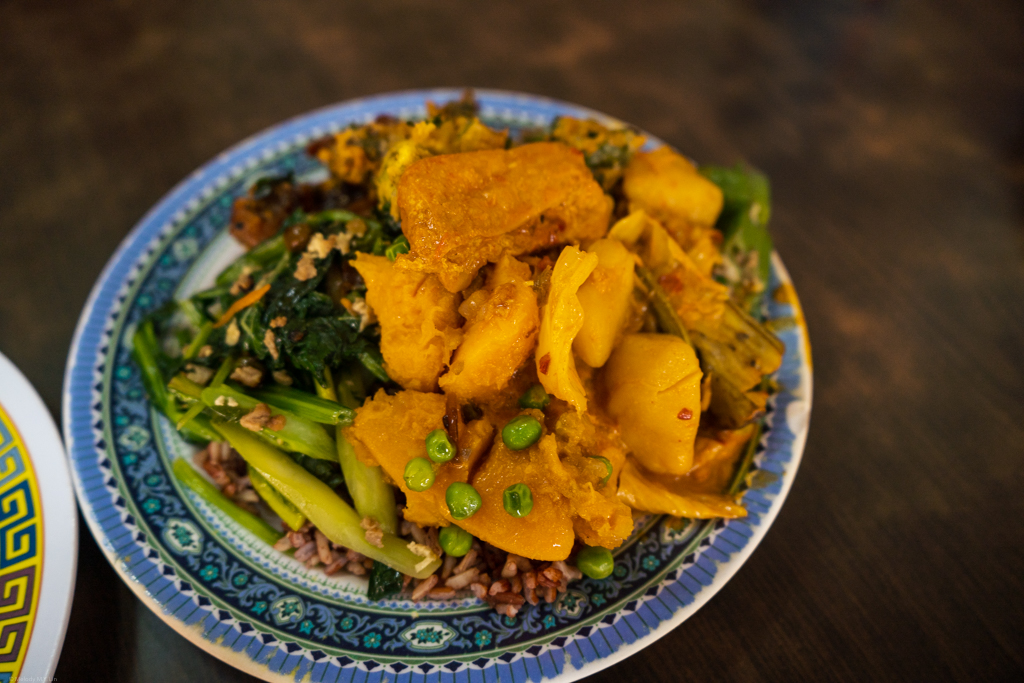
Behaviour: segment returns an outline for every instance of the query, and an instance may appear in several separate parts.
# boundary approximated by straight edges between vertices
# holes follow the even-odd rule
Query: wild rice
[[[438,527],[426,529],[402,519],[400,531],[412,550],[423,557],[423,567],[439,557],[444,559],[437,572],[424,580],[416,580],[404,574],[402,592],[414,601],[452,599],[468,593],[489,604],[501,615],[514,618],[525,604],[553,603],[572,581],[582,578],[581,571],[564,561],[535,562],[516,554],[505,552],[477,540],[467,554],[460,558],[444,554],[438,540]],[[294,549],[294,559],[310,567],[322,565],[326,576],[344,572],[363,577],[372,569],[374,561],[358,552],[335,544],[307,520],[299,530],[285,529],[285,534],[273,545],[277,551],[286,552]],[[246,462],[226,443],[212,442],[193,456],[193,462],[213,479],[221,490],[243,508],[256,512],[259,499],[248,478]],[[374,520],[367,518],[361,521],[367,541],[376,545],[383,540],[383,532]]]

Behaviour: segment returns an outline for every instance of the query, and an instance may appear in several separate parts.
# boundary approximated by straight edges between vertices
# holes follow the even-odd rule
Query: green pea
[[[520,397],[519,404],[522,408],[535,409],[541,410],[549,404],[551,399],[541,384],[535,384]]]
[[[614,568],[614,560],[612,554],[608,549],[600,547],[586,547],[577,554],[576,561],[577,568],[586,576],[593,579],[604,579],[611,575]]]
[[[403,235],[397,238],[385,251],[385,255],[390,261],[394,262],[399,254],[409,253],[410,249],[410,244],[405,236]]]
[[[542,426],[537,419],[529,415],[522,415],[515,418],[505,425],[502,431],[502,438],[506,446],[512,450],[521,450],[527,448],[537,442],[542,434]]]
[[[605,466],[607,473],[600,481],[599,483],[602,487],[607,484],[613,473],[613,466],[609,460],[602,456],[587,456],[600,462]]]
[[[431,462],[425,458],[417,457],[409,461],[406,466],[404,472],[404,480],[409,489],[417,492],[421,492],[430,488],[434,482],[435,476]]]
[[[450,525],[441,529],[439,533],[439,543],[443,551],[448,555],[455,557],[461,557],[466,555],[471,548],[474,538],[470,533],[454,525]]]
[[[507,513],[514,517],[520,518],[524,517],[530,513],[533,507],[532,492],[526,484],[518,483],[506,488],[503,494],[503,505]]]
[[[429,433],[425,440],[428,457],[435,462],[440,463],[445,463],[452,459],[455,453],[455,449],[449,440],[446,432],[441,429],[437,429]]]
[[[445,498],[448,508],[453,518],[457,520],[465,519],[476,513],[482,505],[482,500],[475,488],[468,484],[459,482],[450,484],[446,491]]]

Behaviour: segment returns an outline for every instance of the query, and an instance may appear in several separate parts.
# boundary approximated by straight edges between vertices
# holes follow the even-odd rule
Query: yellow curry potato
[[[632,334],[625,337],[612,354],[604,369],[604,379],[608,398],[607,411],[619,423],[623,440],[643,466],[656,473],[679,475],[686,473],[693,465],[694,443],[699,422],[701,402],[700,391],[701,372],[693,348],[677,337],[664,334]]]
[[[629,322],[634,285],[634,274],[635,258],[618,240],[604,238],[587,247],[587,252],[598,256],[598,265],[580,288],[577,295],[584,312],[582,326],[573,343],[573,348],[583,362],[592,367],[602,367],[607,360],[615,343]]]
[[[436,390],[438,380],[460,338],[458,309],[459,295],[447,292],[434,276],[396,268],[386,257],[359,253],[353,265],[367,284],[366,300],[379,320],[381,332],[381,350],[389,376],[404,388],[422,391]]]
[[[548,393],[567,402],[581,412],[586,411],[587,401],[586,394],[576,369],[572,346],[575,338],[583,325],[583,308],[576,293],[598,264],[598,255],[581,252],[577,247],[567,246],[562,251],[552,272],[548,299],[542,310],[539,337],[535,355],[538,378]]]
[[[456,394],[460,399],[482,399],[495,394],[505,388],[514,373],[529,357],[536,343],[539,325],[539,313],[536,295],[529,283],[531,275],[530,267],[505,252],[499,260],[487,283],[487,289],[476,292],[459,308],[466,320],[462,341],[452,360],[450,371],[439,380],[443,391]]]
[[[634,458],[628,458],[621,474],[618,492],[619,499],[633,509],[658,514],[665,514],[693,519],[704,519],[721,517],[734,518],[747,516],[746,510],[730,496],[721,494],[694,492],[667,485],[661,477],[650,476],[639,468]]]
[[[698,173],[697,168],[685,158],[666,146],[648,153],[640,152],[634,155],[624,174],[623,190],[629,202],[630,210],[642,209],[658,220],[686,247],[691,246],[690,233],[703,234],[702,228],[710,228],[718,218],[723,205],[723,194],[719,187]]]
[[[729,296],[728,288],[712,279],[706,272],[706,262],[700,267],[665,229],[660,223],[642,210],[636,210],[614,224],[609,232],[609,237],[622,242],[626,247],[639,253],[645,266],[656,276],[688,330],[701,323],[716,322],[722,318]],[[704,248],[703,241],[692,249],[695,253]]]

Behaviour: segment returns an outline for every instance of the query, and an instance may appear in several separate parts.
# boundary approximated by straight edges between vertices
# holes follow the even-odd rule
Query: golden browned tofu
[[[458,309],[459,297],[446,291],[434,275],[399,269],[385,257],[359,253],[353,265],[367,284],[366,299],[379,320],[381,331],[381,350],[389,376],[405,388],[421,391],[433,391],[437,389],[438,380],[460,338]]]
[[[613,202],[601,189],[586,166],[581,153],[559,142],[526,144],[509,150],[490,150],[438,156],[417,160],[404,171],[398,183],[397,200],[403,231],[412,246],[409,254],[399,257],[400,266],[435,274],[449,291],[456,292],[465,288],[484,264],[497,261],[503,250],[514,256],[552,246],[601,238],[608,228]]]

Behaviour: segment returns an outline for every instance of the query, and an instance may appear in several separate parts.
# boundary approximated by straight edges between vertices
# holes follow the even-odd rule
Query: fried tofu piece
[[[389,376],[405,388],[423,391],[434,391],[453,351],[460,341],[458,306],[460,297],[445,290],[433,275],[398,269],[387,258],[360,252],[352,264],[367,283],[366,299],[379,321],[381,329],[381,350]]]
[[[515,256],[555,245],[598,239],[607,232],[613,203],[593,178],[580,153],[561,143],[544,142],[524,145],[508,150],[486,150],[418,159],[404,171],[398,183],[397,200],[403,231],[412,246],[409,254],[399,257],[399,266],[435,274],[450,293],[466,288],[484,264],[496,262],[504,250]]]

